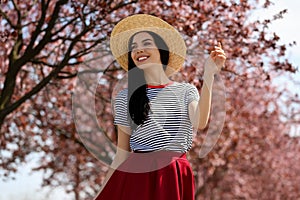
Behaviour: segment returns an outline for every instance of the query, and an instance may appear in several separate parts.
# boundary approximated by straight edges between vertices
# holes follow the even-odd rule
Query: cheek
[[[133,59],[134,57],[134,53],[132,51],[130,54],[132,60],[135,60]]]
[[[155,51],[156,58],[160,63],[160,54],[158,50]]]

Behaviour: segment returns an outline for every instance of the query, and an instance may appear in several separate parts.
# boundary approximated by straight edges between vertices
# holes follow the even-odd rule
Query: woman
[[[226,59],[225,54],[220,45],[216,46],[205,64],[204,81],[200,98],[196,87],[188,83],[181,83],[173,82],[169,77],[181,68],[185,58],[186,47],[181,36],[171,25],[156,17],[143,14],[126,17],[116,25],[111,36],[111,50],[118,62],[128,73],[128,88],[118,93],[115,105],[115,121],[118,131],[117,151],[113,162],[96,200],[163,200],[167,199],[176,200],[194,200],[194,182],[192,170],[186,158],[186,153],[192,146],[192,127],[204,129],[208,121],[211,101],[211,93],[214,75],[219,72]]]

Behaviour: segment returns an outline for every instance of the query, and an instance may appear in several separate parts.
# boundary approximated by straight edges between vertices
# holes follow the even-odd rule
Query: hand
[[[218,46],[215,46],[214,50],[210,53],[210,55],[205,64],[205,73],[208,74],[213,75],[220,72],[225,63],[226,59],[226,56],[220,42],[218,42]]]
[[[221,46],[221,44],[222,43],[218,42],[218,46],[215,46],[215,48],[210,54],[209,58],[206,60],[204,68],[204,76],[203,74],[204,83],[210,91],[211,91],[214,79],[214,75],[220,72],[226,60],[226,57],[224,51]]]

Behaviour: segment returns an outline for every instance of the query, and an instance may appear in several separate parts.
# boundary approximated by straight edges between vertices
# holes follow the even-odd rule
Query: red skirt
[[[141,153],[132,153],[126,161],[120,165],[118,169],[114,171],[111,177],[102,191],[94,200],[194,200],[194,179],[192,170],[185,154],[167,151],[157,151],[159,152]]]

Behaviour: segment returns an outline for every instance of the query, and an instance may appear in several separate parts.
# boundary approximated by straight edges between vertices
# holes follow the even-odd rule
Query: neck
[[[161,65],[157,67],[153,67],[155,66],[145,69],[144,68],[144,73],[146,84],[151,85],[162,85],[170,83],[171,81],[165,73]]]

